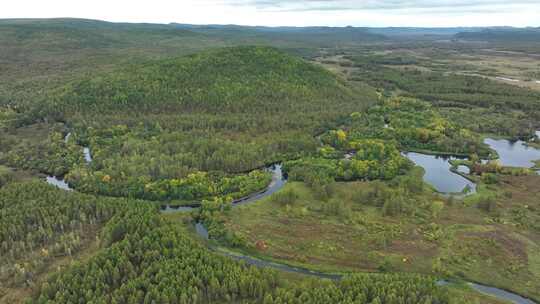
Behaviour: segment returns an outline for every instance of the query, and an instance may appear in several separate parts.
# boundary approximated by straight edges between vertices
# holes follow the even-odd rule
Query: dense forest
[[[73,82],[46,95],[46,100],[27,113],[38,116],[19,118],[24,121],[51,119],[66,121],[65,134],[70,130],[72,135],[67,143],[59,134],[52,134],[47,141],[19,143],[4,157],[10,165],[57,175],[67,174],[66,180],[80,191],[113,196],[126,196],[154,200],[178,200],[190,203],[218,195],[229,195],[238,198],[265,187],[269,176],[263,172],[243,173],[283,159],[293,159],[305,154],[315,153],[317,148],[315,134],[337,122],[354,110],[363,109],[376,99],[374,90],[353,87],[324,69],[272,48],[264,47],[235,47],[208,51],[185,57],[136,64],[105,75]],[[93,157],[92,164],[86,164],[74,154],[82,146],[89,147]]]
[[[534,281],[538,270],[524,265],[538,258],[535,235],[538,215],[532,171],[505,167],[479,160],[497,156],[482,141],[487,132],[530,140],[535,127],[540,127],[539,92],[474,76],[419,69],[423,56],[396,56],[384,52],[406,48],[412,53],[426,46],[436,48],[442,42],[392,41],[385,33],[396,32],[392,29],[369,30],[362,28],[265,28],[265,27],[116,24],[96,20],[0,20],[0,303],[491,303],[461,283],[461,280],[491,281],[485,275],[493,274],[499,287],[509,288],[507,281],[518,277],[521,288],[518,291],[536,297]],[[331,280],[257,266],[228,256],[245,249],[262,260],[269,246],[278,256],[291,248],[301,248],[290,255],[301,260],[303,267],[314,261],[305,258],[305,251],[343,257],[342,252],[355,251],[350,263],[357,267],[368,259],[375,261],[366,268],[348,268]],[[452,160],[453,171],[458,165],[470,166],[471,175],[466,177],[478,183],[478,195],[464,198],[441,197],[423,181],[424,170],[407,159],[403,152],[469,157],[468,160]],[[259,193],[275,182],[268,167],[280,163],[288,182],[283,189],[250,206],[253,210],[232,202]],[[279,253],[280,240],[254,239],[250,233],[262,230],[276,238],[286,238],[295,234],[288,229],[314,221],[302,238],[314,240],[309,246],[299,242]],[[469,239],[485,239],[479,244],[503,253],[486,260]],[[513,259],[504,268],[487,267],[486,273],[475,268],[477,260],[496,263],[509,257]],[[361,247],[325,247],[325,241],[363,242]],[[456,218],[475,218],[472,234],[462,234],[463,225]],[[69,192],[44,183],[45,175],[58,177]],[[199,208],[188,213],[159,212],[187,204]],[[433,257],[433,245],[458,255],[422,260]],[[277,226],[265,231],[267,209]],[[209,240],[197,236],[195,227],[205,227]],[[327,238],[323,230],[338,227],[339,234]],[[527,185],[525,198],[512,183]],[[455,30],[434,31],[448,38]],[[246,214],[256,226],[243,226]],[[413,252],[417,241],[426,252]],[[440,278],[458,279],[447,286]],[[397,254],[384,256],[384,250],[396,250]],[[418,31],[406,28],[398,36]]]
[[[375,180],[391,180],[410,171],[413,166],[405,157],[401,155],[399,151],[419,151],[437,154],[490,157],[490,151],[479,139],[478,135],[449,121],[442,116],[427,102],[416,99],[403,97],[396,97],[382,100],[363,113],[354,112],[348,118],[343,120],[342,129],[328,131],[321,135],[320,139],[323,146],[319,148],[317,155],[284,162],[284,169],[292,180],[304,181],[310,185],[325,185],[328,181]]]
[[[535,130],[531,127],[540,121],[540,93],[534,90],[519,87],[508,84],[502,84],[486,78],[473,75],[463,75],[438,71],[435,63],[427,64],[432,70],[418,69],[419,59],[409,57],[370,55],[356,56],[344,56],[356,67],[349,77],[354,80],[367,82],[390,95],[394,93],[402,96],[413,97],[428,101],[437,107],[442,109],[442,113],[453,121],[459,121],[461,126],[466,126],[470,129],[482,133],[491,133],[524,138],[530,137]]]
[[[244,112],[259,109],[265,112],[277,111],[286,109],[297,110],[309,100],[312,107],[320,106],[321,101],[328,98],[337,99],[352,98],[352,96],[332,74],[320,68],[271,48],[259,47],[235,47],[200,53],[190,56],[138,65],[115,73],[74,83],[50,98],[57,104],[67,107],[67,111],[86,112],[97,110],[133,109],[151,112],[162,112],[180,110],[187,112],[199,111],[211,113],[222,112]]]
[[[438,110],[427,102],[418,99],[402,97],[390,98],[371,108],[365,113],[351,115],[345,124],[346,128],[346,140],[351,145],[356,140],[367,138],[377,138],[399,142],[399,150],[415,150],[448,153],[455,155],[467,155],[474,154],[486,156],[490,153],[487,147],[479,140],[479,136],[465,126],[457,124],[441,115]],[[326,141],[335,146],[336,142],[331,133],[327,134]]]
[[[433,278],[410,275],[351,275],[338,282],[313,281],[304,283],[289,283],[278,277],[277,273],[246,265],[212,253],[203,246],[190,238],[182,228],[160,217],[155,207],[149,203],[125,200],[100,198],[59,190],[41,183],[12,184],[1,189],[1,209],[3,219],[1,228],[2,252],[2,280],[9,278],[10,284],[33,284],[34,274],[40,270],[46,260],[74,254],[81,245],[84,234],[95,226],[102,227],[98,238],[101,250],[86,263],[75,265],[62,273],[49,277],[40,289],[39,295],[31,303],[72,303],[76,302],[115,303],[214,303],[237,301],[261,303],[326,303],[330,302],[349,303],[365,302],[374,303],[399,303],[403,300],[426,303],[448,303],[448,296],[442,287],[437,286]],[[309,288],[302,284],[310,284],[318,288]]]
[[[33,182],[19,183],[13,182],[6,185],[0,189],[0,212],[2,220],[0,224],[0,253],[2,257],[0,265],[0,279],[7,289],[18,286],[34,286],[41,281],[40,276],[49,271],[49,264],[65,257],[72,257],[98,239],[101,242],[108,242],[107,238],[100,238],[100,229],[112,218],[126,212],[137,204],[124,199],[115,200],[111,199],[94,197],[60,190],[41,182]],[[0,299],[5,291],[0,288]]]

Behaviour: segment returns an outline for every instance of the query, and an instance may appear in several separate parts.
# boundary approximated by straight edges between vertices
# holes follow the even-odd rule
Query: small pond
[[[449,162],[450,158],[444,158],[439,156],[423,154],[414,152],[405,153],[403,154],[417,165],[423,167],[425,171],[424,180],[435,188],[438,192],[450,194],[451,193],[462,193],[466,188],[470,189],[469,193],[473,193],[477,186],[471,181],[458,174],[450,171],[451,165]]]
[[[540,160],[540,150],[533,147],[529,146],[523,141],[517,141],[513,142],[505,139],[498,140],[490,138],[486,138],[483,142],[490,146],[490,148],[494,150],[498,153],[501,163],[505,166],[530,168],[534,166],[533,160]]]

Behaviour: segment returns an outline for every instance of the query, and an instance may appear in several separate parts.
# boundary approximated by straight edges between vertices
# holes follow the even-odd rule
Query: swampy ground
[[[468,197],[464,200],[441,198],[428,190],[412,198],[418,206],[414,216],[384,216],[382,208],[371,204],[367,198],[374,185],[369,182],[336,183],[332,186],[331,195],[323,200],[317,197],[317,193],[304,184],[295,182],[288,183],[283,191],[294,193],[294,199],[283,203],[279,197],[269,198],[252,205],[238,208],[230,216],[227,226],[247,240],[248,246],[239,249],[247,253],[264,258],[326,272],[375,271],[389,272],[393,271],[435,274],[481,282],[539,298],[537,283],[540,279],[540,270],[538,266],[540,241],[537,224],[540,220],[540,176],[505,177],[495,186],[481,186],[479,194]],[[492,194],[493,202],[486,206],[481,197]],[[440,206],[432,202],[441,202]]]

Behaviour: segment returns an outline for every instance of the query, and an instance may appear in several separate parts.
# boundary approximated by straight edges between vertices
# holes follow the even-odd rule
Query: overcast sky
[[[0,18],[35,18],[68,17],[88,18],[112,21],[132,22],[214,24],[266,25],[273,26],[281,25],[300,26],[318,25],[339,26],[425,26],[429,27],[444,26],[491,26],[496,25],[523,26],[540,26],[540,0],[4,0],[0,9]]]

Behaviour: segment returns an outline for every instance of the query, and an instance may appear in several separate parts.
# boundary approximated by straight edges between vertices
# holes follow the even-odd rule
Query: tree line
[[[308,283],[296,283],[284,280],[274,271],[250,266],[213,253],[197,242],[189,238],[181,227],[160,217],[156,209],[149,204],[131,204],[126,213],[112,217],[103,230],[105,248],[87,262],[77,265],[50,278],[41,288],[39,293],[30,303],[65,303],[69,302],[118,303],[213,303],[234,302],[267,303],[401,303],[449,303],[448,295],[444,288],[437,285],[434,279],[426,276],[399,274],[373,275],[362,274],[350,275],[337,282],[316,280]]]

